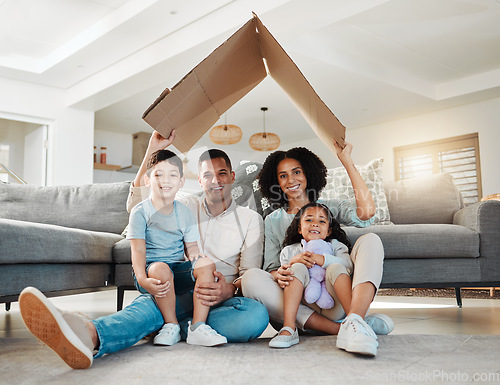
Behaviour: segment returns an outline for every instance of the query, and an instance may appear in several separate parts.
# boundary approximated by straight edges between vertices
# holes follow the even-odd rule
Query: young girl
[[[284,269],[280,262],[280,255],[286,231],[297,212],[306,204],[317,201],[326,205],[339,223],[349,226],[366,227],[372,225],[375,206],[371,193],[357,170],[351,157],[352,145],[347,143],[343,150],[334,140],[337,156],[347,171],[354,190],[355,202],[348,200],[324,200],[319,197],[327,182],[327,167],[315,153],[303,147],[298,147],[285,151],[276,151],[268,155],[259,174],[259,190],[275,210],[265,217],[265,245],[263,269],[248,269],[242,278],[242,291],[245,296],[257,300],[266,306],[271,320],[282,324],[284,320],[283,313],[283,289],[294,279],[292,269]],[[336,346],[341,349],[353,353],[372,356],[376,355],[378,344],[377,337],[373,334],[389,334],[395,325],[388,316],[381,314],[366,315],[380,285],[382,278],[384,255],[383,245],[379,236],[370,232],[359,237],[353,246],[350,256],[354,266],[352,274],[348,274],[344,266],[337,264],[328,269],[335,268],[340,278],[333,282],[334,274],[327,277],[335,289],[340,280],[349,275],[353,278],[349,304],[336,299],[336,305],[331,309],[323,311],[300,303],[295,324],[300,328],[318,331],[329,334],[338,334]],[[342,325],[336,322],[343,319]]]
[[[287,348],[298,343],[299,339],[296,323],[297,312],[305,289],[309,283],[309,276],[308,269],[316,265],[326,268],[333,264],[340,264],[344,266],[348,273],[352,273],[353,265],[349,255],[351,244],[345,232],[340,228],[340,224],[335,220],[330,210],[325,205],[316,202],[304,205],[298,212],[287,230],[283,244],[284,248],[281,252],[280,257],[282,268],[291,270],[295,279],[291,280],[288,286],[284,287],[284,324],[278,335],[270,341],[269,346],[275,348]],[[350,303],[352,281],[350,275],[342,274],[336,278],[335,293],[341,304]],[[319,239],[324,240],[330,243],[332,247],[332,254],[315,254],[310,251],[304,251],[301,240],[310,241]],[[331,280],[326,279],[328,286],[332,287]]]

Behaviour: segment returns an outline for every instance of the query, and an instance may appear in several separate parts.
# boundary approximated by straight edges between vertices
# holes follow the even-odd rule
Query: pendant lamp
[[[263,132],[258,133],[251,136],[249,142],[250,147],[255,150],[260,151],[272,151],[278,148],[280,144],[280,140],[279,136],[273,133],[266,133],[265,124],[265,112],[269,109],[266,107],[260,107],[263,112]]]
[[[213,143],[218,144],[225,145],[234,144],[240,141],[242,137],[242,132],[241,128],[235,125],[227,124],[227,114],[225,114],[225,124],[223,125],[214,126],[210,131],[209,135],[210,139]]]

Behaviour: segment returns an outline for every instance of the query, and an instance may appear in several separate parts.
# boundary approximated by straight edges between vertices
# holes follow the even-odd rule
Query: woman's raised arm
[[[353,148],[352,144],[346,142],[343,150],[334,139],[333,141],[337,154],[338,158],[345,168],[351,181],[353,187],[357,208],[356,212],[360,220],[367,220],[374,216],[376,207],[372,196],[365,182],[362,178],[358,170],[357,170],[351,157],[352,148]]]

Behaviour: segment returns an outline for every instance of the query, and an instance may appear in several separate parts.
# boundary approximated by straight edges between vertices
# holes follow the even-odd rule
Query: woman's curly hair
[[[268,199],[270,205],[274,209],[287,206],[288,201],[286,195],[279,186],[277,171],[278,164],[284,159],[289,158],[297,160],[301,165],[307,181],[307,192],[309,200],[313,202],[317,200],[321,191],[326,185],[327,168],[318,156],[306,148],[302,147],[296,147],[286,151],[276,151],[272,153],[267,157],[259,174],[259,187],[263,196]]]
[[[303,237],[299,232],[301,218],[307,209],[311,207],[317,207],[322,208],[326,212],[329,224],[330,234],[325,239],[325,241],[329,241],[335,239],[347,246],[350,254],[352,250],[352,245],[347,235],[326,205],[317,202],[313,202],[305,205],[298,211],[288,228],[286,232],[282,247],[298,243],[300,243]]]

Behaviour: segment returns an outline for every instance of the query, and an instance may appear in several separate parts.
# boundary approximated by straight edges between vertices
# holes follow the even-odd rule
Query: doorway
[[[48,126],[45,124],[34,123],[16,120],[0,118],[0,164],[6,167],[0,167],[0,181],[11,183],[21,183],[18,178],[28,184],[44,186],[48,184],[47,172],[48,148]],[[10,174],[4,169],[8,169],[12,174]]]

